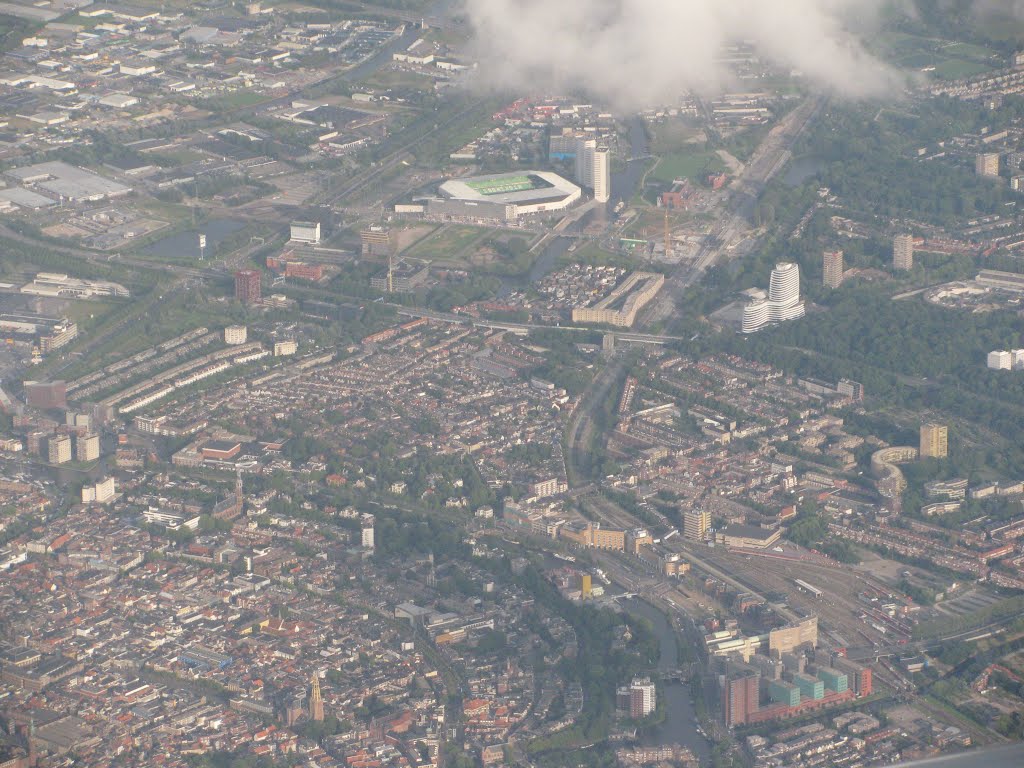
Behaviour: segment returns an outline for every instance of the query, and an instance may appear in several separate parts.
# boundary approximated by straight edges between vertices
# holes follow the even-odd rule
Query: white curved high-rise
[[[749,302],[744,308],[742,320],[742,333],[754,333],[769,324],[770,318],[769,302],[765,299],[756,299]]]
[[[747,304],[744,309],[742,324],[742,333],[754,333],[769,325],[803,317],[805,313],[804,303],[800,299],[800,283],[799,266],[794,263],[779,263],[771,273],[767,300],[756,299]]]
[[[770,275],[769,292],[769,300],[774,303],[787,303],[799,300],[800,286],[799,266],[794,263],[778,263]]]

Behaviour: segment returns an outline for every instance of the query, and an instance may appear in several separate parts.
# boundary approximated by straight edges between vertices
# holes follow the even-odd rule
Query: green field
[[[700,150],[690,152],[678,152],[667,155],[660,160],[652,174],[654,179],[671,184],[676,178],[688,178],[701,181],[707,174],[720,172],[727,169],[724,164],[715,152]]]
[[[949,59],[936,65],[935,74],[940,78],[944,79],[955,80],[981,74],[990,70],[991,66],[975,61],[971,61],[960,59]]]
[[[468,247],[485,236],[490,230],[480,227],[452,225],[440,229],[436,232],[420,241],[402,254],[412,258],[432,260],[439,259],[457,260],[460,253]]]
[[[895,32],[881,35],[876,45],[893,63],[902,68],[921,70],[933,68],[934,76],[941,79],[957,79],[983,73],[1003,64],[996,50],[980,45]]]
[[[504,177],[497,179],[491,179],[467,181],[466,185],[480,194],[487,196],[525,191],[534,189],[536,185],[532,178],[524,175],[520,176]]]
[[[125,306],[125,302],[107,301],[96,301],[79,300],[69,302],[67,317],[75,322],[79,327],[80,332],[87,331],[96,326],[117,306]]]
[[[675,152],[696,150],[703,147],[702,137],[698,136],[700,132],[698,128],[685,118],[669,118],[649,125],[651,152],[656,155],[665,155]],[[700,144],[694,141],[700,139]]]

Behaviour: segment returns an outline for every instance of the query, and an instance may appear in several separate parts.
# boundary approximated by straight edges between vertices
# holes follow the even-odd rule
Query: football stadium
[[[554,173],[543,171],[525,171],[454,179],[442,184],[439,190],[440,198],[428,201],[427,212],[432,215],[455,220],[478,220],[512,222],[524,216],[567,210],[582,198],[582,190],[578,186]]]

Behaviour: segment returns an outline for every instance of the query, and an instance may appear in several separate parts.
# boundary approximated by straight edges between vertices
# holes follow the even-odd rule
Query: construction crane
[[[668,205],[665,206],[664,223],[664,239],[665,257],[667,260],[672,250],[671,241],[671,232]]]

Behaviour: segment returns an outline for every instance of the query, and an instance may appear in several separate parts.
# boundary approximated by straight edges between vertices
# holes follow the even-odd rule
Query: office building
[[[1013,358],[1010,351],[1006,350],[998,350],[987,353],[987,368],[995,370],[1011,370]]]
[[[632,719],[639,720],[653,713],[656,708],[656,687],[650,678],[634,678],[629,685],[618,687],[616,695],[616,707],[620,714],[627,715]]]
[[[592,185],[595,201],[605,203],[610,199],[611,191],[610,158],[610,151],[608,147],[600,146],[594,150],[592,162]]]
[[[100,436],[92,432],[77,436],[75,443],[75,460],[81,462],[87,462],[96,461],[100,455]]]
[[[808,699],[820,700],[824,697],[825,685],[824,681],[816,678],[804,673],[796,673],[792,675],[792,681],[799,689],[801,696]]]
[[[805,313],[805,306],[800,297],[800,279],[799,266],[794,263],[779,263],[771,273],[768,293],[758,289],[748,292],[749,300],[743,311],[741,330],[745,333],[753,333],[775,324],[803,317]]]
[[[862,402],[864,397],[863,386],[860,382],[847,379],[840,379],[837,385],[837,391],[839,394],[849,398],[856,402]]]
[[[746,724],[750,716],[759,711],[759,698],[760,676],[754,669],[736,666],[723,676],[722,689],[723,720],[726,726],[731,728],[740,725]]]
[[[994,178],[999,176],[1000,157],[999,153],[981,153],[976,156],[975,165],[975,169],[976,175],[985,177]]]
[[[106,503],[114,498],[116,491],[115,480],[111,476],[93,485],[87,485],[82,487],[81,492],[81,500],[83,504],[95,503],[100,504]]]
[[[595,139],[581,138],[576,140],[575,168],[576,181],[583,186],[589,188],[593,191],[595,200],[599,202],[607,202],[610,198],[611,187],[610,170],[610,149],[606,146],[599,146]]]
[[[361,546],[364,550],[373,551],[375,547],[374,533],[375,529],[375,519],[373,515],[365,512],[361,517]]]
[[[602,528],[600,523],[588,522],[573,522],[558,528],[558,536],[579,546],[618,551],[625,551],[625,530],[608,529]]]
[[[393,250],[389,229],[380,226],[374,225],[360,231],[361,255],[365,258],[378,258],[392,256]]]
[[[90,414],[86,413],[78,413],[68,410],[65,414],[65,422],[66,426],[85,431],[90,431],[92,426],[92,418]]]
[[[686,510],[683,515],[683,530],[684,536],[688,539],[698,541],[702,541],[706,540],[711,520],[711,516],[709,510],[698,508]]]
[[[844,273],[844,254],[842,250],[835,251],[825,251],[823,255],[823,284],[827,287],[834,289],[838,288],[843,281]]]
[[[652,301],[665,283],[665,276],[659,273],[639,272],[632,273],[605,297],[590,307],[577,307],[572,310],[572,320],[576,323],[598,323],[622,327],[631,327],[636,321],[637,315],[642,308]]]
[[[273,356],[287,356],[295,354],[297,351],[297,342],[293,340],[282,340],[274,343],[273,352]]]
[[[48,451],[47,456],[50,464],[61,464],[69,462],[72,456],[71,447],[71,438],[65,435],[50,437],[47,443],[47,447]]]
[[[791,683],[781,680],[772,679],[768,681],[768,694],[772,701],[793,707],[799,705],[801,696],[799,687]]]
[[[42,354],[47,354],[72,342],[77,337],[78,331],[76,322],[65,319],[53,327],[49,333],[41,332],[39,339],[39,349]]]
[[[824,683],[825,688],[832,692],[841,693],[845,692],[849,688],[848,675],[835,669],[827,668],[818,669],[817,675]]]
[[[729,548],[752,549],[765,549],[776,544],[781,537],[782,532],[781,528],[764,528],[743,524],[732,523],[717,531],[715,535],[715,542]]]
[[[290,241],[310,245],[320,244],[321,234],[320,222],[306,222],[296,221],[291,223],[290,228]]]
[[[865,697],[872,695],[873,687],[872,672],[871,667],[863,666],[838,655],[833,655],[831,662],[831,669],[846,674],[848,688],[852,688],[857,697]]]
[[[247,327],[243,325],[233,325],[225,327],[224,338],[225,344],[232,346],[245,344],[247,340]]]
[[[893,268],[896,270],[901,270],[905,271],[913,268],[914,247],[914,240],[912,235],[906,234],[899,234],[894,237],[893,246]]]
[[[946,458],[948,454],[948,429],[945,425],[931,424],[925,424],[920,427],[920,445],[919,454],[921,458]]]
[[[429,265],[421,262],[412,262],[400,257],[393,259],[389,259],[388,266],[370,279],[370,287],[376,290],[389,293],[412,293],[425,284],[429,277]]]
[[[261,296],[261,273],[257,270],[246,269],[235,272],[235,299],[245,304],[259,303]]]

